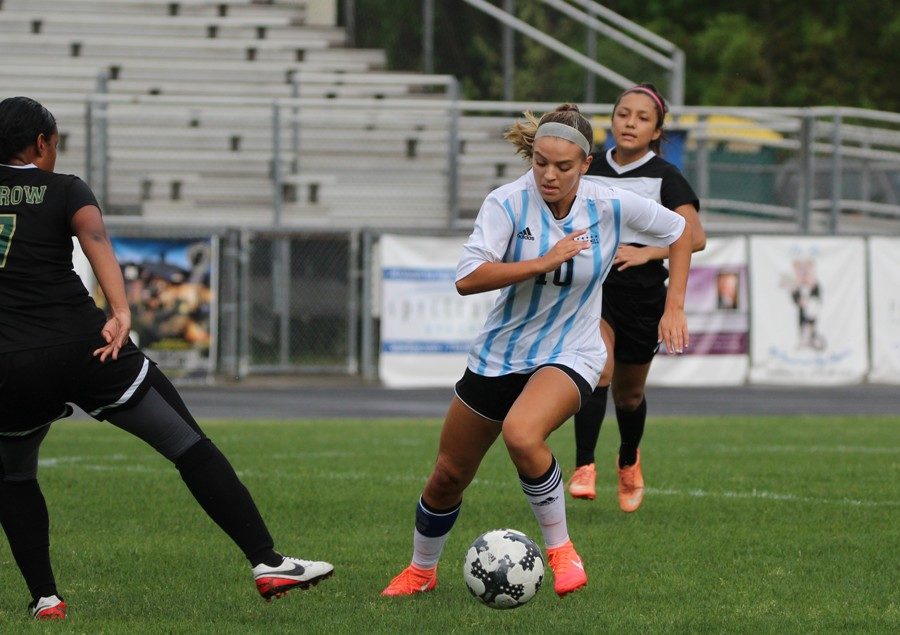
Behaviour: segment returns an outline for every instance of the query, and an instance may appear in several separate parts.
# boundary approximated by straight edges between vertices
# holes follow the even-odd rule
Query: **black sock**
[[[580,410],[574,417],[576,448],[576,467],[594,463],[595,450],[607,406],[608,386],[596,387],[591,395],[584,401]]]
[[[273,551],[273,540],[249,492],[238,478],[229,462],[208,437],[199,441],[188,449],[175,463],[184,481],[196,500],[217,525],[224,530],[243,552],[253,567],[263,562],[278,564],[282,558]]]
[[[36,479],[22,481],[0,482],[0,523],[7,536],[13,556],[25,580],[33,599],[58,594],[50,562],[49,543],[49,517],[44,497]]]
[[[640,405],[633,411],[626,411],[617,407],[616,412],[621,440],[619,452],[619,467],[626,467],[634,464],[637,460],[637,451],[644,431],[647,409],[646,399],[643,399]]]

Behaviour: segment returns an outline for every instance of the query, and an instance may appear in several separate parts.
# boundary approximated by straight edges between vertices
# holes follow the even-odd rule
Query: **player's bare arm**
[[[107,344],[95,350],[93,354],[103,361],[110,357],[114,360],[118,358],[119,351],[128,338],[131,326],[130,309],[127,302],[121,270],[115,256],[98,208],[92,205],[87,205],[76,212],[72,219],[72,229],[89,261],[111,310],[111,316],[102,329],[101,334]]]
[[[555,270],[563,263],[572,258],[583,250],[590,247],[591,243],[575,240],[588,230],[583,229],[572,232],[559,241],[545,254],[537,258],[518,262],[510,262],[484,263],[467,276],[456,282],[457,291],[462,295],[467,295],[499,289]]]

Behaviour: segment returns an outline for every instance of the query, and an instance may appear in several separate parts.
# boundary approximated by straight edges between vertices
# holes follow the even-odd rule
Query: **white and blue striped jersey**
[[[469,354],[467,364],[472,372],[486,376],[531,372],[541,365],[553,363],[564,365],[579,373],[592,386],[596,385],[606,360],[606,351],[599,333],[602,283],[609,271],[624,227],[654,237],[667,246],[682,234],[685,224],[684,218],[655,202],[628,191],[581,179],[572,209],[564,219],[556,219],[542,198],[531,170],[520,178],[491,192],[482,205],[457,267],[456,280],[462,280],[485,262],[513,262],[535,259],[545,254],[567,234],[580,229],[589,230],[580,238],[591,243],[591,247],[582,251],[555,271],[503,288]]]

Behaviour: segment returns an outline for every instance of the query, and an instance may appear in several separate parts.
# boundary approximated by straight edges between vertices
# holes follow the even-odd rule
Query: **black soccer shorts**
[[[529,373],[513,373],[496,377],[490,377],[477,374],[467,368],[463,376],[455,385],[455,394],[465,404],[476,413],[488,419],[499,422],[503,421],[516,400],[533,374],[545,366],[552,366],[563,371],[572,379],[580,394],[582,404],[594,390],[584,378],[569,367],[559,364],[546,364]]]
[[[646,288],[611,285],[604,285],[602,295],[602,317],[612,328],[615,334],[614,361],[640,365],[650,363],[659,349],[658,332],[659,322],[664,312],[667,288],[663,285]]]
[[[152,362],[129,340],[119,353],[117,361],[109,358],[103,363],[91,353],[106,344],[100,336],[92,339],[40,348],[0,353],[0,434],[21,434],[39,428],[72,413],[67,403],[74,403],[97,420],[105,420],[108,415],[137,402],[146,392],[149,382],[145,381]]]

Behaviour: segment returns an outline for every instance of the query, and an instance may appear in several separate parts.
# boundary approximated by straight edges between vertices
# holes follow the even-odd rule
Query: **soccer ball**
[[[542,583],[544,572],[544,561],[541,551],[533,541],[523,533],[512,529],[497,529],[484,533],[473,541],[466,554],[463,568],[464,580],[470,592],[480,601],[491,608],[505,609],[521,607],[536,594]]]

